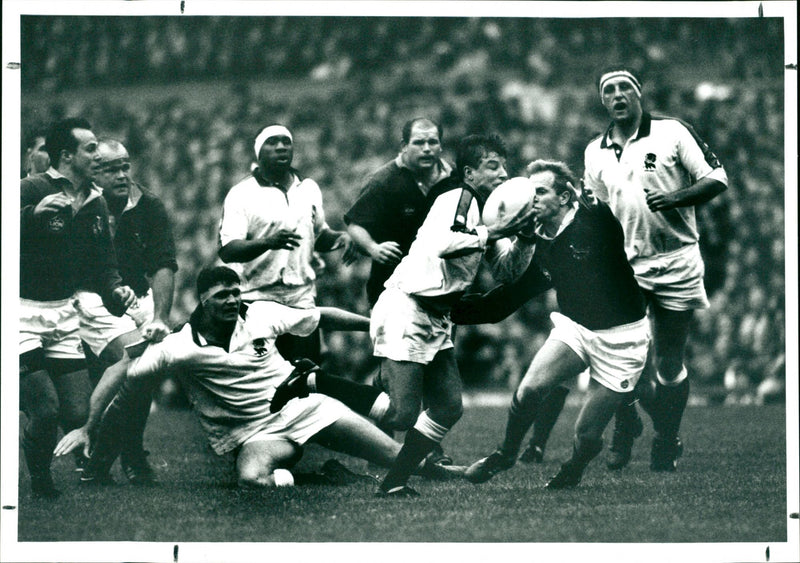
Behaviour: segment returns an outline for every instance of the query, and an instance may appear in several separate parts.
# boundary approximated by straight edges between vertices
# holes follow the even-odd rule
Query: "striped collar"
[[[639,127],[631,138],[632,140],[636,140],[645,137],[649,136],[651,131],[652,117],[649,113],[643,112]],[[600,146],[605,149],[610,148],[615,144],[610,141],[612,132],[615,124],[612,122],[605,131]]]

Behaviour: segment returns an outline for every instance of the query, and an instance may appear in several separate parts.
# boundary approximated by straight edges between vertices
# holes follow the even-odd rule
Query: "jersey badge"
[[[644,164],[644,168],[646,172],[655,171],[656,167],[656,162],[657,158],[654,153],[647,153],[645,157]]]
[[[258,338],[253,340],[252,344],[254,349],[255,355],[258,357],[262,357],[267,354],[266,339],[264,338]]]
[[[59,214],[52,217],[48,222],[48,229],[53,232],[59,232],[63,230],[65,226],[66,222],[64,217]]]

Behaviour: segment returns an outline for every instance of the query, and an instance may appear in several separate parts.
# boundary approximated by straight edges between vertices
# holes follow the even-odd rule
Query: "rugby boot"
[[[683,446],[682,442],[678,436],[671,437],[667,437],[660,435],[656,435],[653,440],[652,444],[650,460],[650,467],[651,471],[660,472],[672,472],[676,471],[678,458],[682,457],[683,451]]]
[[[55,486],[50,472],[46,471],[36,475],[31,474],[31,493],[34,498],[47,499],[56,499],[62,494]]]
[[[562,465],[558,473],[546,483],[545,488],[552,490],[557,490],[574,487],[578,485],[586,468],[591,461],[602,449],[602,440],[580,439],[573,448],[573,453],[571,458]]]
[[[642,435],[643,429],[643,422],[636,409],[635,405],[626,405],[624,414],[618,410],[615,419],[615,425],[606,465],[609,470],[619,470],[625,467],[629,463],[632,456],[632,449],[635,439]]]
[[[568,462],[561,465],[561,467],[557,474],[553,477],[545,484],[545,488],[552,490],[557,490],[576,487],[582,479],[583,470],[584,469]]]
[[[137,452],[123,452],[120,460],[123,471],[127,479],[132,485],[143,486],[150,486],[156,484],[155,472],[147,459],[149,452],[145,450],[140,450]]]
[[[516,456],[508,456],[499,449],[488,456],[474,463],[468,467],[465,473],[466,479],[473,483],[482,483],[489,480],[498,473],[509,469],[516,463]]]

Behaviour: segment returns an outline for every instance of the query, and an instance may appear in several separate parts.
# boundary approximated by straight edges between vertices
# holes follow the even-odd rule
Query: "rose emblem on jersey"
[[[657,156],[653,153],[647,153],[645,157],[644,164],[645,171],[655,171],[656,167],[656,162]]]
[[[254,350],[256,356],[261,357],[267,354],[266,339],[264,338],[258,338],[254,339],[252,343]]]

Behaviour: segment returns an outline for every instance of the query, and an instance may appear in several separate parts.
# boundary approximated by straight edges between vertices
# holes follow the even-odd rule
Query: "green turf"
[[[682,435],[687,449],[675,474],[651,473],[648,467],[649,444],[653,433],[648,426],[636,444],[631,465],[621,472],[609,473],[603,463],[604,453],[590,466],[579,489],[551,493],[541,487],[569,454],[571,429],[578,410],[568,406],[554,430],[544,465],[518,465],[482,486],[463,481],[439,483],[414,479],[412,484],[424,495],[419,499],[389,500],[375,498],[370,485],[296,487],[262,492],[242,491],[235,487],[231,459],[212,455],[191,412],[183,411],[154,411],[145,439],[161,483],[157,488],[143,489],[127,485],[115,466],[116,487],[80,487],[69,459],[57,459],[54,478],[65,493],[58,501],[31,500],[26,472],[20,471],[19,541],[32,541],[267,542],[742,542],[782,542],[787,540],[785,409],[781,406],[689,407],[685,416]],[[443,444],[458,463],[468,463],[491,452],[500,438],[505,421],[505,408],[471,406]],[[315,470],[332,454],[317,447],[309,447],[298,470]],[[365,462],[335,455],[353,469],[367,470]]]

